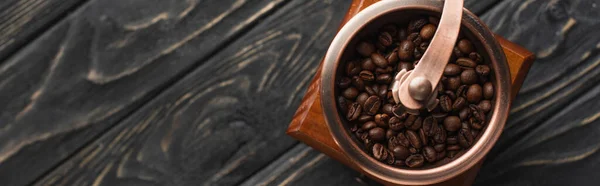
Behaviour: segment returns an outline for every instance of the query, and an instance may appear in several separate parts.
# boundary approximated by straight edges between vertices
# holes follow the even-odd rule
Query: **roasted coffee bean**
[[[461,82],[464,84],[469,85],[477,83],[478,79],[478,75],[476,73],[473,69],[467,69],[463,71],[462,72],[460,76],[461,78]]]
[[[348,99],[353,100],[357,97],[359,92],[356,88],[352,87],[348,87],[350,88],[345,89],[342,93],[343,96]]]
[[[358,76],[353,76],[351,82],[353,86],[359,90],[361,90],[361,91],[365,89],[365,84],[363,80]]]
[[[418,117],[417,115],[409,114],[404,122],[405,126],[408,128],[410,128],[417,119]]]
[[[435,132],[434,126],[437,126],[437,122],[433,116],[427,116],[423,121],[422,128],[426,136],[433,136],[433,135]]]
[[[389,88],[388,90],[388,86],[387,84],[383,84],[379,86],[378,94],[377,95],[381,98],[382,98],[383,101],[386,101],[388,92]]]
[[[446,151],[444,150],[445,151],[438,152],[437,155],[437,161],[439,161],[446,158]]]
[[[363,93],[360,93],[356,99],[356,103],[357,101],[360,105],[364,105],[364,104],[368,98],[370,96],[365,92],[361,92]]]
[[[458,134],[458,141],[460,145],[464,148],[468,148],[469,147],[473,144],[474,138],[472,135],[471,131],[468,129],[461,129]]]
[[[459,65],[453,64],[454,63],[449,63],[445,68],[443,74],[447,76],[454,76],[459,74],[463,71],[462,70]]]
[[[379,97],[377,96],[370,96],[366,101],[364,105],[364,109],[367,114],[371,115],[375,115],[379,109],[381,105],[381,101]]]
[[[389,116],[393,116],[393,111],[392,113],[393,105],[391,104],[385,104],[384,106],[383,104],[382,111],[382,112],[389,115]],[[389,91],[388,93],[390,93]]]
[[[453,91],[448,90],[443,93],[448,96],[450,99],[455,100],[457,96],[456,95]]]
[[[482,63],[483,59],[481,55],[479,53],[475,52],[471,52],[469,55],[469,59],[470,58],[477,63]]]
[[[491,71],[490,67],[486,65],[478,65],[475,69],[477,74],[481,77],[487,77]]]
[[[424,26],[428,23],[427,19],[423,18],[417,18],[419,19],[412,20],[409,22],[408,27],[408,31],[411,32],[415,32],[420,30]]]
[[[469,123],[472,128],[475,129],[479,130],[483,128],[482,121],[475,119],[475,117],[471,117],[470,119],[469,117]]]
[[[380,42],[376,42],[374,45],[377,50],[375,51],[378,52],[385,51],[386,49],[386,47],[382,44]]]
[[[410,142],[404,133],[400,132],[396,137],[396,138],[401,145],[408,148],[409,146],[410,148]]]
[[[468,101],[471,103],[476,103],[480,101],[482,99],[483,95],[483,91],[481,86],[477,84],[474,84],[470,86],[469,87],[466,94],[467,101]]]
[[[371,53],[371,58],[374,64],[379,67],[382,68],[386,68],[388,64],[388,62],[385,57],[378,53],[373,53],[372,55]]]
[[[461,125],[461,129],[470,129],[470,127],[468,123],[462,122]]]
[[[454,59],[464,56],[463,55],[463,53],[457,48],[459,47],[454,47],[453,50],[453,56],[450,57]]]
[[[377,125],[374,121],[368,121],[364,123],[361,127],[362,130],[364,131],[368,131],[378,126]]]
[[[483,86],[483,94],[484,98],[488,100],[492,99],[492,98],[494,94],[494,88],[491,82],[486,82]]]
[[[465,39],[463,39],[459,41],[458,40],[457,47],[461,52],[461,53],[465,54],[469,54],[474,51],[473,45],[472,44],[469,40]]]
[[[399,70],[397,71],[406,70],[408,70],[406,71],[414,69],[414,67],[412,63],[408,62],[399,62],[398,65],[397,69]]]
[[[356,49],[358,53],[365,57],[369,57],[371,54],[375,52],[375,46],[372,44],[368,42],[362,41],[364,42],[360,42],[357,46],[357,49]]]
[[[451,77],[447,78],[447,80],[444,87],[448,89],[449,90],[456,90],[460,87],[461,83],[461,79],[460,76],[455,76],[457,77]]]
[[[364,81],[366,81],[370,82],[375,80],[375,76],[372,72],[367,70],[364,70],[359,73],[359,77]]]
[[[362,108],[361,108],[360,104],[356,103],[352,103],[348,110],[348,112],[346,116],[349,121],[353,121],[357,119],[361,114],[361,112]]]
[[[349,87],[351,83],[351,79],[347,77],[342,77],[338,82],[338,87],[342,89],[345,89]]]
[[[392,111],[394,115],[402,120],[407,117],[407,115],[404,108],[403,109],[402,105],[394,105]]]
[[[389,64],[389,65],[394,66],[395,66],[399,59],[397,51],[399,50],[397,49],[394,50],[386,55],[386,59]]]
[[[431,115],[438,121],[443,121],[443,120],[448,114],[447,112],[439,111],[435,112],[432,112]],[[438,107],[439,109],[439,106]]]
[[[390,118],[390,116],[386,114],[379,114],[375,115],[374,119],[378,126],[384,128],[388,128],[388,122]]]
[[[349,76],[353,76],[358,74],[361,70],[361,69],[357,62],[355,61],[349,61],[346,65],[346,74]]]
[[[425,146],[423,149],[423,155],[428,162],[432,163],[436,161],[437,159],[437,153],[433,147],[429,146]]]
[[[451,145],[447,146],[446,150],[449,151],[456,151],[461,149],[461,146],[457,145]]]
[[[353,124],[351,128],[350,129],[351,132],[355,132],[358,131],[358,125],[357,124]]]
[[[375,74],[377,75],[384,74],[388,74],[393,72],[393,68],[391,67],[388,67],[384,68],[376,68],[375,70]]]
[[[421,154],[415,154],[408,157],[405,162],[406,165],[411,168],[415,168],[422,167],[424,164],[425,159],[424,158]]]
[[[425,52],[427,49],[429,45],[429,42],[421,42],[423,43],[419,44],[418,49],[421,53],[425,53]]]
[[[462,57],[458,58],[456,62],[460,67],[467,68],[475,68],[477,65],[477,63],[471,59],[469,58]]]
[[[434,151],[440,152],[444,151],[446,148],[445,144],[437,144],[432,147],[436,150]]]
[[[375,91],[372,86],[365,86],[364,88],[365,92],[372,96],[377,96],[378,92]]]
[[[468,89],[468,85],[463,85],[459,86],[459,87],[456,92],[456,95],[459,96],[465,97],[466,95],[466,93]]]
[[[458,143],[458,139],[457,136],[450,136],[446,139],[446,143],[450,145],[453,145]]]
[[[412,121],[408,121],[410,120],[412,115],[405,121],[405,126],[406,128],[411,130],[416,131],[421,128],[423,119],[421,118],[423,117],[416,117],[416,119],[411,122]]]
[[[439,127],[435,128],[437,129],[435,132],[433,137],[436,143],[445,143],[447,137],[447,133],[444,127],[437,126]]]
[[[452,106],[452,109],[457,112],[466,107],[467,106],[467,102],[465,98],[463,97],[457,97]]]
[[[459,118],[462,120],[467,120],[470,115],[470,108],[464,107],[466,108],[461,109],[459,113]]]
[[[432,39],[436,31],[437,27],[435,25],[431,24],[427,24],[420,30],[420,34],[423,39],[428,40]]]
[[[410,156],[410,152],[409,149],[403,146],[394,146],[396,147],[392,148],[392,152],[397,160],[404,160]]]
[[[385,140],[385,132],[386,132],[383,128],[377,127],[376,128],[370,129],[369,132],[369,137],[374,140],[377,141],[381,141]]]
[[[411,41],[405,40],[401,42],[400,43],[400,44],[398,52],[398,56],[400,60],[407,61],[412,60],[414,49],[415,47],[413,42]]]
[[[418,130],[418,132],[420,139],[424,146],[427,146],[429,142],[428,138],[425,134],[422,128]]]
[[[398,27],[396,25],[392,24],[387,24],[382,27],[382,29],[383,31],[388,33],[392,36],[394,37],[396,36],[398,31]]]
[[[377,82],[380,83],[385,84],[389,84],[391,83],[393,79],[391,75],[389,74],[381,74],[376,77]],[[387,95],[387,92],[386,93]]]
[[[415,60],[416,58],[417,62],[416,60],[414,64],[415,68],[417,66],[419,61],[422,57],[423,56],[423,52],[422,52],[417,48],[415,48],[413,52],[413,56]]]
[[[389,128],[386,132],[386,139],[391,139],[389,138],[394,137],[399,133],[390,129]]]
[[[409,34],[410,33],[406,30],[408,29],[402,28],[398,30],[398,35],[397,33],[398,40],[406,40]]]
[[[371,71],[375,70],[376,66],[377,67],[371,58],[364,58],[361,62],[361,67],[363,70],[367,70]]]
[[[421,142],[419,137],[416,132],[415,132],[411,130],[407,130],[405,133],[406,136],[412,146],[418,149],[420,149],[422,146],[422,142]]]
[[[458,151],[448,151],[447,153],[447,157],[453,159],[458,153]]]
[[[437,26],[439,23],[439,18],[431,16],[429,17],[428,18],[429,23],[433,24]]]
[[[340,110],[341,110],[343,114],[347,114],[348,112],[349,107],[351,103],[345,98],[341,96],[339,96],[337,100],[338,106]]]
[[[400,130],[404,129],[404,125],[400,120],[398,117],[394,116],[392,117],[388,120],[388,122],[389,128],[396,131],[400,131]]]
[[[403,160],[399,160],[397,158],[393,165],[397,167],[402,167],[406,166],[406,165]]]
[[[490,101],[488,100],[482,100],[478,105],[481,110],[482,111],[484,112],[482,113],[488,113],[491,109],[492,106]]]
[[[444,112],[448,112],[452,111],[452,100],[446,95],[442,95],[439,99],[439,103],[441,108]]]
[[[455,116],[449,116],[444,119],[444,128],[448,131],[452,132],[457,131],[460,129],[461,125],[461,121],[459,117]]]
[[[386,47],[390,46],[392,43],[393,42],[391,34],[387,32],[384,32],[380,33],[380,34],[378,38],[379,43]]]
[[[360,123],[364,123],[369,121],[373,121],[374,119],[374,117],[369,115],[364,115],[364,114],[360,116],[359,116],[358,120]],[[364,124],[363,125],[364,127]]]
[[[372,153],[374,158],[380,161],[385,161],[388,157],[390,155],[387,150],[384,146],[378,143],[377,143],[373,145],[372,149]]]
[[[409,150],[411,153],[412,154],[418,153],[418,150],[416,148],[412,147],[410,147]]]

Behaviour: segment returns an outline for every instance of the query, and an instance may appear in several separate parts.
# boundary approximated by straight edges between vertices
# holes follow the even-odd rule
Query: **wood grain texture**
[[[476,181],[476,185],[596,185],[600,180],[597,174],[600,170],[600,155],[598,151],[600,143],[600,118],[598,101],[600,93],[600,36],[596,33],[600,26],[600,1],[568,0],[538,1],[529,0],[525,1],[504,1],[483,17],[484,21],[497,33],[535,52],[537,59],[531,69],[517,98],[514,102],[506,128],[498,143],[489,155]]]
[[[188,0],[154,0],[150,1],[92,0],[31,43],[5,61],[0,66],[0,153],[0,179],[3,185],[21,185],[29,183],[110,128],[165,88],[181,78],[193,68],[201,64],[215,52],[282,5],[285,1],[214,0],[210,1]]]
[[[8,57],[25,44],[45,31],[45,30],[63,17],[68,14],[79,5],[87,1],[85,0],[5,0],[0,3],[0,61]]]
[[[211,58],[180,81],[154,99],[40,180],[36,185],[231,185],[242,182],[296,145],[297,141],[285,135],[284,131],[299,102],[339,23],[348,7],[342,0],[334,1],[292,1],[263,21],[259,25]]]

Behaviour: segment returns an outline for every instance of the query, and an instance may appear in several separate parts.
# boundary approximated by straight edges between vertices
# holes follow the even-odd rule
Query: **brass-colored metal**
[[[463,0],[446,0],[444,4],[442,15],[435,35],[432,40],[427,50],[422,57],[419,63],[408,77],[403,81],[406,83],[401,83],[398,92],[400,101],[405,108],[412,110],[417,110],[423,108],[428,102],[425,101],[436,88],[429,88],[427,92],[423,92],[425,87],[437,86],[441,78],[443,71],[447,64],[459,34],[462,17]]]
[[[425,185],[439,183],[461,174],[476,164],[487,154],[499,137],[506,121],[510,104],[511,81],[507,62],[502,49],[488,28],[473,14],[467,10],[463,10],[462,27],[466,37],[470,38],[493,70],[491,81],[495,86],[495,96],[493,100],[493,111],[489,116],[489,124],[482,130],[482,134],[473,146],[457,158],[451,161],[418,169],[408,169],[393,167],[378,161],[370,156],[362,147],[358,140],[351,134],[349,125],[338,109],[335,99],[340,93],[336,92],[335,85],[336,78],[341,78],[342,68],[337,68],[344,62],[352,58],[355,53],[355,44],[368,33],[374,32],[384,24],[392,22],[400,23],[418,15],[440,16],[443,5],[441,0],[408,0],[394,1],[390,0],[377,2],[365,9],[349,20],[334,39],[325,57],[321,73],[321,103],[325,119],[334,140],[344,154],[356,165],[369,174],[384,182],[402,185]]]

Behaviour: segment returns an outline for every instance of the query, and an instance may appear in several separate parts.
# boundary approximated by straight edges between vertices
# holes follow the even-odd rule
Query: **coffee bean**
[[[370,96],[366,101],[364,105],[365,112],[370,115],[375,115],[379,109],[381,105],[381,101],[379,97],[375,96]]]
[[[375,53],[371,54],[371,59],[375,65],[381,68],[386,68],[388,64],[388,63],[385,57],[378,53]]]
[[[375,80],[375,76],[372,72],[367,70],[364,70],[359,73],[359,77],[364,81],[366,81],[370,82]]]
[[[461,121],[459,117],[455,116],[449,116],[445,118],[444,123],[444,128],[448,131],[453,132],[459,130],[461,126]]]
[[[417,119],[419,117],[416,115],[409,114],[405,121],[404,122],[405,126],[408,128],[410,128]]]
[[[446,148],[445,144],[437,144],[432,147],[436,150],[434,151],[440,152],[444,151]]]
[[[361,69],[358,65],[356,61],[351,61],[346,64],[346,74],[349,76],[353,76],[358,74],[361,70]]]
[[[364,115],[359,116],[358,120],[360,123],[364,123],[369,121],[373,121],[374,119],[374,117],[369,115],[366,115],[362,114]]]
[[[367,70],[371,71],[375,70],[376,66],[372,59],[370,58],[364,58],[361,62],[361,67],[363,70]]]
[[[407,117],[407,115],[404,108],[403,109],[402,105],[394,105],[392,111],[395,116],[403,120],[403,119]]]
[[[353,100],[357,97],[359,92],[358,91],[357,89],[353,87],[348,87],[350,88],[345,89],[342,93],[343,96],[348,99]]]
[[[365,92],[361,92],[363,93],[360,93],[356,99],[356,103],[357,101],[360,105],[364,105],[364,104],[368,98],[370,96]]]
[[[443,121],[443,120],[448,114],[447,112],[437,111],[436,112],[432,112],[431,114],[433,118],[434,117],[437,121]],[[440,108],[439,105],[438,108]]]
[[[419,154],[415,154],[408,157],[405,162],[406,165],[411,168],[415,168],[422,167],[425,161],[423,156]]]
[[[338,106],[340,110],[341,110],[343,114],[347,114],[348,112],[349,107],[351,103],[345,98],[341,96],[339,96],[337,100]]]
[[[369,137],[374,140],[377,141],[381,141],[385,140],[385,130],[383,128],[377,127],[376,128],[370,129],[369,132]]]
[[[392,42],[392,37],[390,33],[386,32],[382,32],[379,36],[378,39],[379,43],[383,44],[382,45],[386,47],[391,45],[393,41]]]
[[[425,146],[423,149],[423,155],[428,162],[432,163],[436,161],[437,159],[437,153],[433,147],[429,146]]]
[[[385,51],[386,49],[386,47],[382,44],[380,42],[376,42],[374,45],[377,50],[376,51],[376,52]]]
[[[406,40],[409,34],[407,30],[404,28],[402,28],[398,30],[398,35],[397,33],[398,40]]]
[[[488,113],[491,109],[492,106],[490,101],[488,100],[484,100],[482,101],[478,104],[479,108],[485,113]]]
[[[377,76],[377,82],[380,83],[385,84],[389,84],[391,83],[393,79],[391,75],[389,74],[382,74]],[[386,93],[387,95],[387,92]]]
[[[358,127],[357,124],[353,124],[351,128],[350,129],[351,132],[354,132],[358,131]]]
[[[426,136],[433,136],[433,135],[435,132],[434,126],[437,126],[437,122],[433,116],[427,116],[423,121],[422,128]]]
[[[446,153],[445,149],[444,151],[438,152],[437,155],[437,161],[439,161],[445,159],[447,154]]]
[[[458,151],[448,151],[447,153],[447,157],[453,159],[458,153]]]
[[[389,67],[383,68],[376,68],[375,70],[375,74],[377,75],[384,74],[388,74],[393,72],[393,68],[388,66]]]
[[[404,133],[400,132],[396,137],[396,138],[401,145],[408,148],[409,146],[410,148],[410,142]]]
[[[386,139],[391,139],[389,138],[394,137],[396,136],[398,132],[394,131],[395,130],[388,129],[386,132]]]
[[[491,71],[490,67],[486,65],[477,65],[475,69],[477,74],[481,77],[487,77]]]
[[[399,50],[397,49],[395,49],[395,50],[387,54],[385,58],[389,64],[389,65],[394,66],[395,66],[399,59],[397,51]]]
[[[411,122],[408,120],[412,118],[409,115],[409,117],[405,122],[405,127],[411,130],[416,131],[421,128],[423,119],[421,118],[423,117],[416,117],[416,119],[412,122]]]
[[[452,109],[452,101],[448,96],[444,95],[443,95],[439,98],[439,102],[441,109],[445,112],[450,112]]]
[[[455,59],[463,56],[463,53],[457,48],[459,47],[454,47],[453,50],[453,54],[451,55],[454,55],[450,57],[454,59]],[[452,59],[451,61],[453,61]]]
[[[444,87],[448,89],[449,90],[457,90],[461,84],[461,80],[460,76],[455,76],[457,77],[451,77],[447,78],[447,79],[446,83]]]
[[[379,114],[375,115],[374,119],[378,126],[384,128],[388,128],[388,122],[390,118],[390,116],[386,114]]]
[[[392,116],[394,117],[391,117],[388,121],[389,128],[396,131],[400,131],[400,130],[404,129],[404,124],[402,123],[398,117]]]
[[[443,93],[448,96],[451,100],[455,100],[457,96],[456,95],[453,91],[448,90]]]
[[[473,144],[474,138],[471,133],[469,129],[461,129],[458,134],[458,141],[460,145],[464,148],[468,148],[469,147]]]
[[[400,160],[404,160],[410,156],[410,152],[409,149],[403,146],[394,146],[396,147],[392,148],[392,153],[393,153],[395,158]]]
[[[400,60],[407,61],[412,60],[414,49],[415,47],[413,42],[407,40],[403,40],[405,41],[400,42],[400,44],[398,52],[398,56]]]
[[[461,81],[464,85],[465,84],[469,85],[477,83],[478,79],[478,77],[476,73],[473,69],[467,69],[463,71],[462,70],[461,77]]]
[[[423,43],[419,44],[418,49],[421,53],[425,53],[429,45],[429,42],[421,42]]]
[[[467,39],[463,39],[459,41],[458,40],[457,46],[461,53],[465,54],[469,54],[474,51],[472,43],[468,40]]]
[[[408,62],[399,62],[398,65],[397,69],[399,70],[397,71],[404,70],[408,70],[406,71],[414,69],[414,67],[412,63]]]
[[[369,57],[371,54],[375,52],[375,48],[374,45],[368,42],[362,41],[357,45],[357,49],[358,53],[365,57]]]
[[[469,55],[469,59],[470,58],[477,63],[482,63],[483,59],[481,55],[479,53],[475,52],[471,52]]]
[[[433,137],[436,143],[445,143],[447,136],[446,129],[445,131],[444,127],[438,127],[440,126],[436,127],[437,130],[435,132]]]
[[[365,84],[363,80],[358,76],[353,76],[351,82],[353,86],[359,90],[361,90],[361,91],[365,89]]]
[[[397,167],[402,167],[406,166],[406,165],[403,160],[396,160],[393,165]]]
[[[446,150],[449,151],[456,151],[461,149],[462,148],[458,145],[451,145],[447,146]]]
[[[436,31],[437,27],[435,25],[431,24],[427,24],[420,30],[420,34],[422,38],[428,40],[432,39]]]
[[[439,23],[439,18],[431,16],[429,17],[428,18],[429,23],[436,25],[440,24]]]
[[[389,33],[390,35],[395,37],[396,36],[398,31],[398,27],[396,25],[392,24],[387,24],[382,27],[382,31],[385,32]]]
[[[452,108],[453,110],[458,112],[459,111],[467,106],[467,102],[465,98],[461,97],[459,97],[454,101],[454,105],[453,103]]]
[[[467,120],[467,119],[470,115],[470,108],[464,107],[466,108],[461,109],[459,113],[459,118],[462,120]]]
[[[367,94],[374,96],[372,95],[377,96],[378,92],[375,91],[372,86],[365,86],[364,89],[366,93],[369,93]]]
[[[409,152],[411,152],[411,154],[415,154],[419,151],[416,149],[417,148],[411,147],[409,148]]]
[[[461,57],[457,59],[456,62],[460,67],[467,68],[475,68],[477,65],[477,63],[471,59],[469,58]]]
[[[483,86],[483,90],[484,98],[488,100],[492,99],[492,98],[494,94],[494,88],[491,82],[486,82]]]
[[[457,136],[450,136],[446,139],[446,143],[450,145],[453,145],[458,143],[458,139]]]
[[[456,92],[457,97],[458,96],[465,97],[466,95],[467,89],[468,91],[468,86],[466,85],[460,85]]]
[[[469,105],[471,112],[472,115],[470,119],[471,125],[472,128],[479,130],[483,128],[482,124],[486,119],[485,115],[481,109],[476,105],[470,104],[472,105]]]
[[[348,110],[347,114],[347,118],[349,121],[353,121],[357,119],[361,114],[361,110],[362,110],[361,106],[358,103],[354,102],[356,103],[352,103]]]
[[[364,131],[368,131],[372,129],[377,127],[377,124],[373,121],[368,121],[364,123],[361,127],[362,130]]]
[[[415,32],[419,30],[424,26],[427,24],[427,19],[423,18],[420,18],[413,20],[409,22],[408,27],[408,31],[411,32]]]
[[[383,84],[379,86],[378,94],[377,95],[384,101],[386,100],[388,92],[389,88],[388,90],[388,86],[387,84]],[[379,79],[379,76],[378,77]]]
[[[475,103],[479,102],[482,98],[483,95],[482,94],[483,92],[481,86],[477,84],[474,84],[468,87],[470,88],[467,91],[466,95],[467,101],[469,101],[471,103]]]
[[[385,104],[384,106],[383,104],[382,111],[382,112],[389,115],[389,116],[393,116],[393,111],[392,113],[393,105],[391,104]],[[390,93],[389,91],[388,93]]]
[[[462,70],[459,65],[454,64],[450,63],[445,67],[444,71],[444,75],[450,76],[454,76],[459,74],[463,71]]]
[[[387,102],[390,103],[394,103],[395,105],[395,100],[394,100],[392,91],[388,89],[387,96],[386,94]],[[392,115],[391,113],[390,115]]]
[[[412,146],[418,149],[420,149],[422,147],[422,143],[419,138],[419,137],[415,132],[411,130],[407,130],[405,133],[406,136]]]
[[[418,132],[420,139],[424,146],[427,146],[429,142],[428,138],[425,134],[422,128],[418,130]]]
[[[378,143],[377,143],[373,145],[372,149],[372,153],[374,158],[380,161],[385,161],[388,157],[390,155],[387,150],[384,146]]]
[[[422,52],[417,48],[415,48],[413,52],[413,56],[415,60],[416,59],[418,61],[415,61],[414,66],[418,66],[417,65],[419,61],[418,60],[419,60],[422,58],[423,54],[423,52]]]
[[[348,88],[349,87],[351,83],[351,79],[347,77],[342,77],[338,82],[338,87],[342,89]]]

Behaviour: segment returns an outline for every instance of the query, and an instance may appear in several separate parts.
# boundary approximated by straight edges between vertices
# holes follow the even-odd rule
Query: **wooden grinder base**
[[[319,94],[320,90],[321,74],[319,69],[308,88],[299,108],[298,108],[288,129],[287,134],[297,139],[352,168],[372,178],[372,176],[367,174],[344,155],[331,136],[323,115]],[[524,48],[504,39],[497,35],[496,38],[503,48],[507,59],[508,65],[510,69],[512,86],[511,98],[514,98],[518,92],[529,69],[534,59],[534,55]],[[462,174],[449,180],[435,185],[471,185],[480,167],[482,162],[479,162],[476,166]],[[342,25],[359,12],[379,0],[354,0],[342,23]],[[384,184],[389,184],[379,180]]]

